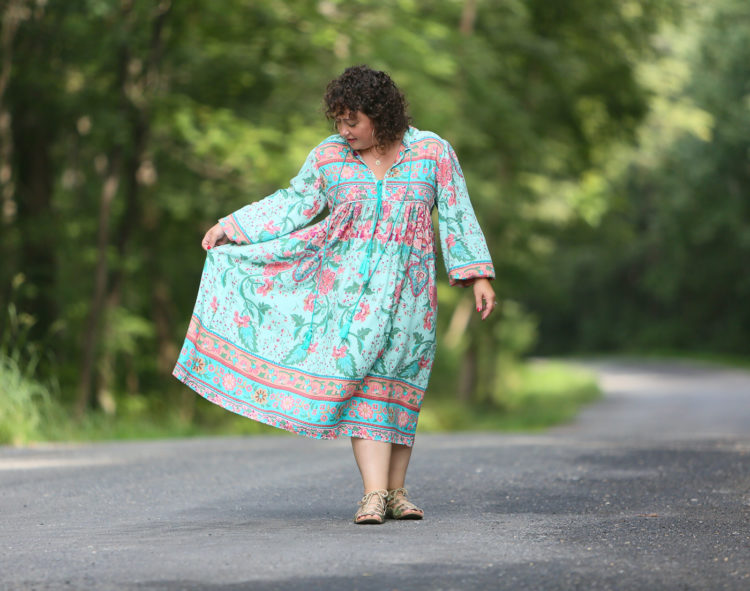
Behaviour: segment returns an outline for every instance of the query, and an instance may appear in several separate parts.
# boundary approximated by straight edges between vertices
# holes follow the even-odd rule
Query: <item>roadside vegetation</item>
[[[213,407],[171,376],[193,307],[205,256],[198,241],[215,220],[286,185],[312,147],[331,132],[320,111],[325,84],[349,65],[363,63],[388,71],[407,95],[414,124],[449,139],[459,155],[473,205],[492,254],[500,311],[481,324],[472,312],[471,290],[450,287],[438,252],[438,352],[420,423],[421,430],[534,429],[566,420],[597,395],[594,380],[559,362],[537,363],[530,359],[633,352],[743,362],[750,352],[750,198],[750,97],[750,17],[747,0],[600,0],[477,2],[239,0],[138,2],[12,0],[1,4],[0,107],[0,442],[18,444],[42,440],[123,438],[220,433],[276,432]]]

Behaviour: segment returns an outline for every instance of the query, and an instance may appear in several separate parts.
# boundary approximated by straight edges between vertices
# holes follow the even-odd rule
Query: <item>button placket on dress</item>
[[[386,172],[383,179],[377,179],[372,170],[364,162],[358,154],[356,156],[359,160],[370,172],[376,181],[376,208],[369,241],[362,261],[359,267],[358,272],[365,277],[354,304],[347,313],[348,318],[340,328],[339,335],[342,341],[347,338],[354,316],[370,282],[375,273],[389,242],[397,222],[400,218],[410,185],[412,172],[412,161],[410,160],[406,187],[403,194],[396,217],[392,221],[390,232],[383,248],[380,252],[373,268],[370,271],[370,263],[372,256],[372,250],[378,223],[382,214],[382,197],[386,187],[386,181],[391,171],[402,163],[409,148],[405,143],[406,137],[404,137],[397,159]]]

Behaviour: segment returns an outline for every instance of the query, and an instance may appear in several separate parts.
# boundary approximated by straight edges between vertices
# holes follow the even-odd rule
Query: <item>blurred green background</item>
[[[287,184],[310,149],[331,132],[320,102],[326,83],[348,66],[361,63],[388,71],[407,95],[415,126],[445,136],[456,148],[499,275],[494,284],[503,312],[482,325],[471,312],[471,290],[449,287],[439,261],[439,351],[421,422],[424,429],[535,427],[565,418],[598,392],[592,379],[563,365],[528,363],[528,357],[632,351],[746,355],[750,349],[750,9],[747,0],[320,0],[2,0],[0,10],[0,441],[263,431],[263,427],[212,406],[170,377],[195,299],[204,258],[199,238],[218,218]]]

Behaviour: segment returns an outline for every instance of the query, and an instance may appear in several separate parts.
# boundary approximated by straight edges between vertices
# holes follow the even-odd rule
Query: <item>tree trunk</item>
[[[477,336],[470,331],[466,334],[467,330],[474,308],[474,298],[464,297],[458,304],[451,323],[451,329],[456,322],[458,331],[449,330],[449,335],[457,343],[457,334],[466,335],[468,343],[462,357],[457,386],[457,398],[463,402],[469,402],[476,389],[479,365]],[[477,10],[477,0],[465,0],[462,9],[459,31],[462,35],[468,37],[474,32]],[[465,102],[465,97],[463,91],[466,87],[466,79],[465,72],[461,71],[459,75],[461,83],[456,85],[457,103],[461,104]]]
[[[15,195],[11,161],[13,152],[12,117],[5,100],[5,94],[9,84],[13,65],[13,43],[19,24],[27,15],[26,0],[11,0],[6,5],[2,15],[2,27],[0,31],[0,45],[2,58],[0,64],[0,217],[3,226],[9,225],[15,217],[17,205],[14,199]]]
[[[90,403],[91,387],[95,360],[99,342],[101,318],[105,308],[107,269],[107,249],[109,242],[109,228],[112,204],[118,189],[122,155],[122,150],[118,147],[111,156],[107,175],[102,187],[98,225],[98,233],[97,246],[98,255],[95,273],[95,287],[86,327],[81,367],[81,375],[76,406],[76,415],[80,420],[84,415]]]
[[[57,301],[55,295],[55,288],[57,268],[54,244],[58,234],[52,210],[53,182],[54,173],[51,150],[54,134],[51,123],[30,104],[15,108],[13,123],[13,140],[17,163],[18,209],[18,225],[20,233],[19,259],[18,264],[26,277],[26,283],[34,289],[24,292],[24,299],[19,302],[19,307],[36,319],[29,336],[33,340],[41,340],[48,336],[51,324],[57,317]]]
[[[147,149],[150,127],[150,96],[158,82],[158,68],[162,53],[164,24],[171,7],[170,0],[163,0],[157,8],[152,23],[152,35],[144,73],[140,77],[133,79],[128,74],[131,57],[130,47],[124,44],[121,50],[118,86],[121,96],[121,108],[126,120],[130,122],[132,134],[132,148],[125,164],[125,212],[120,221],[116,244],[119,260],[123,260],[133,229],[137,224],[140,211],[139,195],[141,182],[140,173]],[[114,198],[118,185],[114,185],[114,193],[103,192],[99,222],[98,258],[96,276],[96,284],[88,323],[87,340],[84,349],[76,415],[82,417],[90,402],[94,365],[101,335],[108,333],[106,325],[108,314],[120,302],[124,276],[122,268],[117,268],[110,279],[105,253],[109,245],[109,218],[111,214],[111,202]],[[97,398],[103,408],[114,409],[114,399],[112,395],[112,383],[115,373],[115,351],[113,347],[108,347],[102,360],[105,371],[98,377]],[[119,185],[123,148],[117,147],[116,166],[110,167],[110,173],[115,173]],[[123,20],[129,22],[132,6],[131,2],[123,2]],[[104,186],[108,186],[111,174]],[[140,98],[133,101],[134,94]]]
[[[0,256],[3,262],[0,284],[4,304],[12,295],[11,282],[16,269],[21,269],[32,288],[24,293],[26,299],[18,302],[18,308],[34,316],[35,322],[27,336],[33,341],[47,337],[49,327],[56,317],[57,302],[53,295],[56,268],[54,252],[50,245],[54,240],[54,223],[51,217],[53,171],[50,149],[53,136],[51,121],[38,112],[34,104],[21,100],[15,105],[9,107],[6,96],[13,68],[14,42],[19,25],[33,15],[28,0],[7,0],[2,11],[2,26],[0,34],[0,178]],[[37,18],[41,17],[44,11],[37,11]],[[17,219],[15,232],[11,226]],[[23,248],[18,248],[23,236]]]
[[[471,339],[463,356],[459,376],[457,388],[457,396],[460,401],[467,402],[471,400],[477,384],[478,360],[478,355],[476,339]]]
[[[138,79],[131,82],[132,87],[136,88],[141,98],[137,104],[130,100],[128,110],[133,150],[126,163],[124,196],[125,200],[125,210],[121,218],[115,240],[115,244],[119,260],[124,261],[134,229],[139,226],[142,214],[140,199],[142,185],[148,185],[156,179],[144,173],[151,128],[151,97],[159,84],[159,70],[163,49],[163,32],[167,16],[171,9],[171,1],[163,0],[157,8],[152,23],[152,31],[144,74]],[[111,382],[114,377],[117,351],[114,347],[106,347],[102,366],[110,368],[108,375],[100,378],[97,398],[112,405],[111,394],[112,386]],[[113,310],[120,303],[125,276],[121,265],[111,275],[107,311]],[[129,388],[134,384],[131,378]],[[105,321],[109,315],[105,313]]]
[[[477,0],[466,0],[463,5],[461,20],[459,27],[460,33],[466,36],[470,35],[474,30],[476,20],[477,8]]]

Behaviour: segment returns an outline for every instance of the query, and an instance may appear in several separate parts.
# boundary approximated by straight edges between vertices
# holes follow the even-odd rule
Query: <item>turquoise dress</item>
[[[486,242],[471,205],[461,169],[451,145],[435,134],[410,127],[405,134],[395,163],[380,181],[340,135],[333,135],[314,148],[290,185],[219,220],[231,243],[208,250],[196,304],[173,375],[198,393],[226,409],[270,425],[315,438],[334,438],[342,435],[412,445],[420,408],[434,360],[437,304],[434,233],[430,211],[437,206],[442,253],[451,285],[468,278],[495,277]],[[327,207],[328,217],[313,225],[309,222]]]

